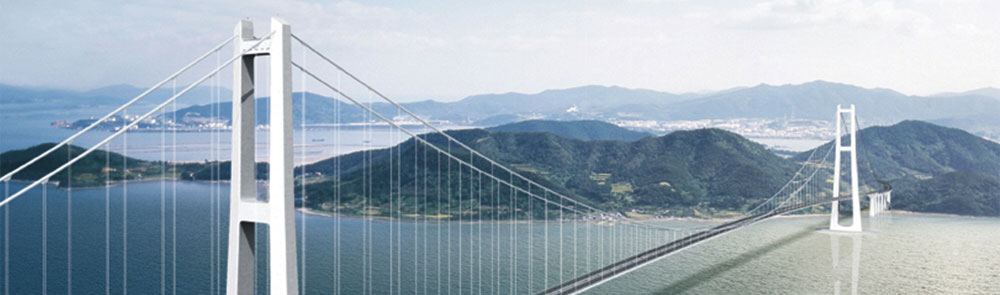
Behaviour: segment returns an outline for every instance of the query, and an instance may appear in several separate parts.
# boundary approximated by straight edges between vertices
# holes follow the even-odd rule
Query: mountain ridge
[[[529,120],[507,124],[486,128],[491,131],[518,132],[550,132],[563,137],[582,140],[605,140],[634,141],[653,135],[649,133],[634,131],[601,121],[593,120],[567,121],[539,120]]]
[[[914,96],[883,88],[865,88],[847,84],[818,80],[806,83],[777,85],[761,84],[751,87],[739,87],[707,93],[693,93],[677,94],[646,89],[632,89],[615,86],[600,86],[592,85],[561,89],[552,89],[529,94],[515,92],[472,95],[453,102],[441,102],[430,100],[401,103],[404,107],[426,119],[461,126],[492,126],[534,119],[566,121],[571,120],[597,120],[611,122],[636,121],[683,121],[751,118],[770,120],[805,119],[829,122],[832,117],[830,110],[839,104],[843,106],[854,104],[859,111],[859,119],[865,123],[886,125],[909,119],[929,121],[970,130],[982,136],[1000,137],[1000,124],[994,124],[996,120],[969,120],[965,118],[989,118],[1000,111],[1000,100],[972,92],[946,96]],[[336,105],[342,107],[339,117],[342,123],[358,123],[365,119],[364,111],[351,104],[313,93],[309,95],[340,102],[314,104],[317,113],[331,114]],[[373,109],[387,115],[395,114],[396,110],[386,103],[376,100],[370,105]],[[227,122],[228,95],[224,95],[220,108],[224,113],[222,119]],[[199,113],[191,110],[213,108],[205,105],[194,105],[179,111]],[[329,123],[332,117],[306,116],[315,119],[314,123]],[[111,86],[106,88],[112,89],[128,87]],[[95,91],[128,92],[96,89]]]

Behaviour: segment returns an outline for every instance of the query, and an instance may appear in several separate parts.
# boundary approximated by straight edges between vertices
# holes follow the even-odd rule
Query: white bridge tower
[[[862,231],[861,213],[859,193],[859,176],[857,166],[857,145],[856,136],[857,126],[855,110],[853,103],[850,108],[844,109],[839,105],[837,107],[835,126],[836,130],[835,147],[834,175],[833,184],[833,198],[840,198],[841,176],[841,160],[843,153],[850,153],[850,176],[852,216],[852,222],[850,226],[842,226],[839,221],[839,201],[832,202],[831,207],[830,230],[837,231],[858,232]],[[842,118],[843,114],[848,114],[848,120],[851,122],[848,124],[849,144],[845,147],[842,142],[843,123]]]
[[[235,53],[243,56],[234,63],[232,127],[231,185],[230,200],[227,287],[227,294],[255,294],[255,263],[257,255],[255,231],[258,224],[268,225],[268,235],[270,294],[298,294],[298,282],[294,214],[293,175],[291,64],[291,35],[289,25],[281,19],[271,18],[271,33],[260,38],[269,38],[252,50],[243,52],[259,40],[253,36],[253,23],[247,20],[240,21],[235,28]],[[269,166],[267,200],[257,199],[255,167],[255,84],[254,61],[257,56],[269,55],[270,122],[268,160]]]

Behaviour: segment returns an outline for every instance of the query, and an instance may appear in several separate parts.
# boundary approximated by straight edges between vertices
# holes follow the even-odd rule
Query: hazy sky
[[[909,94],[927,94],[1000,85],[1000,1],[941,1],[937,0],[883,1],[830,0],[715,1],[653,0],[619,1],[334,1],[274,1],[252,0],[226,1],[30,1],[0,0],[0,83],[79,89],[126,83],[148,87],[231,34],[236,21],[249,16],[258,22],[258,32],[266,30],[268,16],[279,15],[289,21],[293,31],[398,100],[428,99],[453,100],[471,94],[515,91],[528,92],[593,84],[683,92],[722,89],[737,86],[798,83],[820,79],[872,87],[891,88]]]

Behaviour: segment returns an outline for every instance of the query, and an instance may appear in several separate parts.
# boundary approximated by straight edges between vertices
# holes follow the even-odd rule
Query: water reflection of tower
[[[839,264],[840,258],[839,259],[840,242],[841,238],[846,237],[850,238],[852,242],[851,278],[851,294],[854,295],[858,294],[857,290],[858,288],[859,275],[860,259],[862,244],[862,235],[858,234],[847,234],[845,235],[833,233],[830,235],[831,243],[832,265],[832,275],[834,279],[833,285],[834,289],[834,294],[841,294],[841,282],[838,275]]]
[[[885,211],[890,213],[889,214],[883,213],[868,217],[868,222],[869,226],[873,231],[878,232],[882,229],[892,224],[892,216],[891,211]]]

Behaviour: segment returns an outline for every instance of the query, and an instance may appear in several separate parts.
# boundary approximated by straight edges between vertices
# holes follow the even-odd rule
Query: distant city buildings
[[[735,119],[715,119],[693,120],[664,121],[650,120],[611,120],[612,123],[622,127],[662,134],[678,130],[688,130],[708,128],[716,128],[736,133],[746,137],[801,139],[825,139],[834,137],[832,123],[828,121],[799,119],[770,119],[739,118]]]

